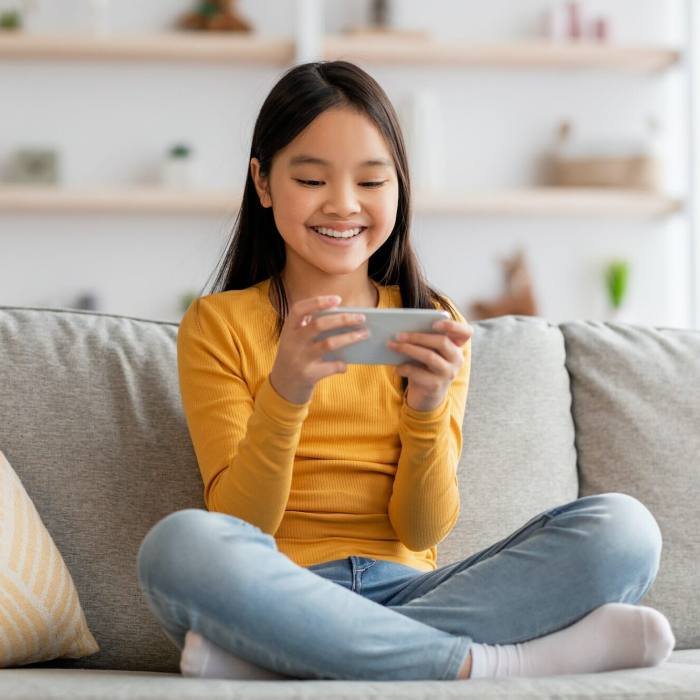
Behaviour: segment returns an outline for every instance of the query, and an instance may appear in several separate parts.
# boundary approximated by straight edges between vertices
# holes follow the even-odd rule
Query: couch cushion
[[[153,524],[172,511],[189,507],[204,508],[201,481],[181,408],[176,367],[175,342],[178,325],[81,311],[0,308],[0,445],[19,476],[70,569],[89,625],[102,651],[85,659],[49,661],[50,666],[171,671],[178,670],[179,652],[165,634],[147,606],[137,584],[136,555],[142,539]]]
[[[452,532],[438,547],[438,565],[445,565],[483,549],[505,537],[539,513],[578,498],[578,482],[571,402],[563,336],[558,327],[538,317],[507,316],[473,323],[472,368],[463,432],[464,439],[458,474],[461,496],[461,511],[459,520]]]
[[[700,647],[700,598],[697,593],[700,582],[700,511],[697,504],[697,490],[700,478],[700,331],[643,327],[597,322],[562,323],[567,349],[567,365],[571,374],[582,496],[600,492],[621,491],[636,497],[649,508],[659,524],[664,542],[659,573],[653,586],[641,602],[661,610],[671,622],[679,649]]]
[[[23,669],[0,671],[0,696],[5,700],[24,700],[28,698],[64,698],[72,700],[115,700],[137,698],[141,700],[178,700],[206,698],[210,700],[232,700],[242,698],[343,700],[373,698],[411,700],[438,700],[442,698],[499,698],[511,700],[553,699],[560,698],[622,700],[667,698],[697,700],[700,686],[700,666],[673,654],[667,663],[655,668],[622,670],[604,673],[533,678],[477,679],[466,681],[307,681],[241,681],[189,678],[161,674],[59,669]],[[700,656],[697,649],[695,662]]]

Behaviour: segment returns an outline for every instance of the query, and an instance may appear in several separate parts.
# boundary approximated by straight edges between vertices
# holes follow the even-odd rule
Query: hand
[[[421,411],[431,411],[443,403],[452,380],[456,377],[463,362],[463,352],[459,349],[473,336],[473,329],[469,324],[452,320],[443,320],[434,322],[432,328],[439,333],[402,333],[397,336],[399,342],[390,340],[387,345],[392,349],[415,358],[419,363],[410,362],[398,365],[395,372],[408,378],[406,401],[411,408]]]
[[[346,364],[341,361],[322,360],[323,356],[329,352],[367,338],[366,329],[363,324],[364,316],[341,311],[324,316],[314,317],[313,313],[325,309],[335,308],[341,299],[337,297],[319,296],[301,300],[292,305],[281,332],[276,358],[269,376],[270,382],[279,395],[292,403],[303,404],[310,399],[315,385],[321,378],[346,371]],[[316,342],[316,337],[326,329],[352,327],[353,331],[329,336]]]

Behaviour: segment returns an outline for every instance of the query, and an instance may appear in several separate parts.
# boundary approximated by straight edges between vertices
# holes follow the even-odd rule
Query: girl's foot
[[[182,651],[180,662],[180,669],[183,676],[246,680],[290,680],[291,677],[279,674],[251,663],[236,656],[218,646],[193,630],[189,630],[185,637],[185,645]]]
[[[658,665],[667,659],[676,644],[668,619],[654,608],[620,603],[609,603],[599,607],[572,625],[549,635],[518,644],[502,645],[471,644],[472,659],[471,678],[515,676],[541,676],[597,672]]]

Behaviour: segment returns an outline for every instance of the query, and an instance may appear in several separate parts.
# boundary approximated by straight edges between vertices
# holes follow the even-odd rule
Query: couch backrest
[[[578,486],[574,426],[571,414],[571,402],[563,336],[558,327],[540,318],[509,316],[473,323],[471,378],[463,429],[463,447],[459,469],[461,504],[460,518],[452,532],[438,547],[438,565],[444,565],[486,548],[505,537],[539,513],[578,498]]]
[[[581,488],[580,496],[596,493],[620,491],[632,495],[646,505],[658,522],[663,538],[661,564],[655,583],[640,603],[659,609],[670,619],[678,649],[700,648],[700,508],[697,501],[700,484],[700,331],[645,327],[624,324],[578,321],[561,325],[567,349],[567,367],[570,372]]]
[[[204,508],[201,480],[180,404],[175,351],[177,325],[88,312],[0,308],[0,447],[19,476],[71,572],[89,626],[102,650],[84,659],[49,662],[50,666],[177,671],[179,653],[157,624],[137,587],[136,553],[149,527],[172,511],[189,507]]]

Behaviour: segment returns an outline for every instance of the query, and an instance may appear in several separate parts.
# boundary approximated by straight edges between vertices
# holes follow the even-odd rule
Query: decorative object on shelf
[[[621,134],[591,142],[574,142],[572,138],[573,129],[570,122],[562,121],[559,126],[557,144],[548,159],[548,184],[567,187],[602,187],[636,189],[659,193],[662,187],[662,163],[659,154],[658,140],[659,126],[655,117],[647,120],[647,135],[636,139]]]
[[[471,306],[471,318],[478,320],[511,314],[534,316],[538,315],[537,305],[535,299],[532,278],[526,264],[524,252],[521,248],[510,257],[501,258],[500,262],[504,269],[505,284],[506,290],[503,295],[492,301],[476,301]]]
[[[389,14],[391,9],[389,0],[372,0],[371,5],[371,26],[380,30],[389,30],[390,20]]]
[[[58,184],[60,180],[59,164],[59,153],[53,149],[25,148],[15,152],[12,158],[9,173],[9,182],[16,184]]]
[[[442,174],[445,162],[443,136],[445,132],[442,115],[437,98],[433,92],[426,90],[415,90],[410,92],[399,102],[397,111],[405,139],[412,184],[417,191],[428,192],[439,190],[443,184]]]
[[[552,41],[572,41],[591,40],[603,43],[609,41],[611,36],[611,24],[609,18],[603,15],[588,17],[583,4],[579,1],[552,2],[541,15],[541,34],[546,38]]]
[[[352,27],[346,28],[341,32],[356,38],[395,38],[417,40],[415,39],[424,40],[429,37],[429,33],[424,30],[406,29],[399,29],[391,26],[391,4],[389,0],[372,0],[370,4],[370,18],[368,26]]]
[[[177,23],[177,27],[181,29],[205,31],[243,32],[251,32],[253,28],[251,23],[238,16],[235,8],[236,0],[199,0],[194,11],[183,16]]]
[[[188,309],[191,304],[199,295],[195,290],[187,290],[180,295],[179,300],[179,311],[183,313]]]
[[[10,11],[0,11],[0,30],[5,31],[18,31],[22,29],[22,17],[19,11],[14,10]]]
[[[605,284],[607,293],[609,316],[609,320],[615,320],[619,322],[628,320],[624,307],[624,302],[627,296],[630,264],[624,260],[615,260],[607,264],[604,271]]]
[[[100,305],[99,302],[99,297],[95,291],[87,291],[77,296],[75,301],[67,307],[80,310],[90,310],[95,311],[99,310]]]
[[[98,35],[104,35],[109,34],[111,30],[110,13],[111,0],[89,0],[90,11],[89,16],[89,27],[93,34]]]
[[[178,143],[169,148],[163,161],[161,169],[161,184],[167,187],[186,188],[194,186],[197,180],[196,173],[196,169],[191,147],[183,143]]]

